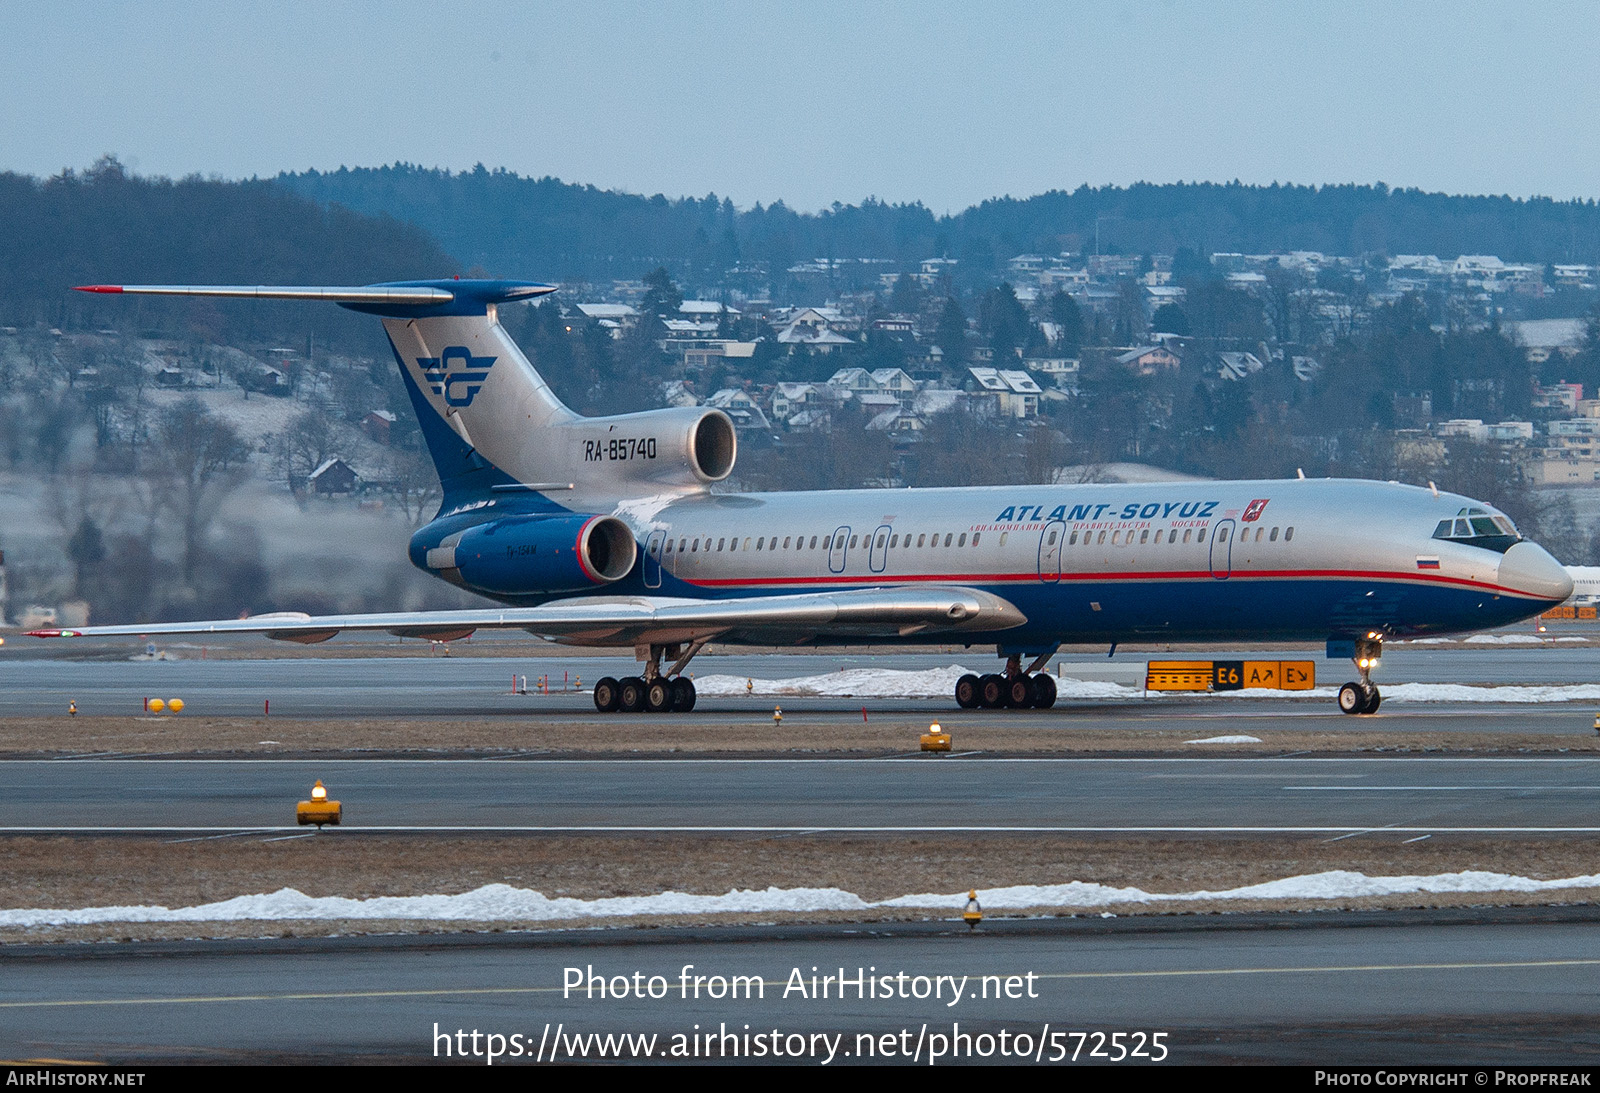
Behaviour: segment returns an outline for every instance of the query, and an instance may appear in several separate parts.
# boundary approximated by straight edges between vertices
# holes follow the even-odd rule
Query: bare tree
[[[239,484],[250,450],[234,428],[192,397],[167,408],[160,416],[157,428],[157,450],[151,454],[166,487],[164,500],[181,521],[183,549],[182,575],[186,584],[192,582],[205,537],[224,497]]]
[[[322,411],[313,409],[300,414],[292,419],[278,440],[277,453],[279,463],[290,490],[298,495],[304,489],[308,476],[327,459],[337,454],[337,431],[331,419]]]
[[[442,492],[437,473],[431,459],[421,450],[391,449],[385,468],[386,490],[395,500],[413,527],[419,526],[440,501]]]

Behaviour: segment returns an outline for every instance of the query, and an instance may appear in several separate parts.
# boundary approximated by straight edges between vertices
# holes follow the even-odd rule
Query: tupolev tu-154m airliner
[[[1347,714],[1375,713],[1382,697],[1370,678],[1386,639],[1468,632],[1525,620],[1568,598],[1574,585],[1564,567],[1488,504],[1434,489],[1360,480],[1273,480],[1144,485],[1053,485],[733,494],[711,490],[734,469],[737,445],[731,419],[714,408],[674,408],[586,419],[564,406],[498,322],[498,307],[548,294],[554,286],[520,281],[455,279],[352,287],[84,286],[98,293],[324,301],[381,317],[442,486],[442,508],[409,542],[414,565],[499,604],[470,610],[317,616],[288,612],[231,620],[35,631],[38,636],[256,633],[309,644],[351,629],[453,641],[481,629],[516,629],[575,646],[632,648],[643,669],[633,677],[598,680],[592,696],[600,711],[688,711],[695,705],[695,686],[683,670],[708,641],[775,646],[956,642],[995,646],[1004,670],[960,679],[953,698],[961,707],[1050,707],[1057,688],[1041,667],[1063,643],[1315,641],[1355,662],[1359,678],[1339,690],[1338,705]]]

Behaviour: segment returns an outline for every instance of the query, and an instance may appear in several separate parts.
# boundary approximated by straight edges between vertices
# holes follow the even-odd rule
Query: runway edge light
[[[974,888],[969,890],[969,897],[962,918],[969,925],[969,930],[974,930],[984,916]]]
[[[951,748],[951,734],[945,731],[938,722],[934,722],[929,727],[928,731],[920,736],[920,749],[925,752],[949,752]]]
[[[296,821],[301,826],[315,824],[320,830],[324,824],[339,826],[342,818],[342,805],[338,800],[328,800],[327,790],[319,779],[315,783],[310,795],[312,799],[299,802],[296,809]]]

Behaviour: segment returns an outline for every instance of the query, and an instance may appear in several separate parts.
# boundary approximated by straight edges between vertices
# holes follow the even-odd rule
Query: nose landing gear
[[[1371,680],[1371,671],[1381,663],[1382,634],[1370,631],[1365,637],[1357,640],[1354,659],[1361,680],[1344,684],[1338,693],[1337,704],[1342,713],[1350,715],[1372,714],[1377,712],[1382,699],[1379,689]]]

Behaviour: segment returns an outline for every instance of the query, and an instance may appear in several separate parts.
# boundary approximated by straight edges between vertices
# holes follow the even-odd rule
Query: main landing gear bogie
[[[1045,672],[1024,672],[1020,666],[1020,657],[1010,657],[1006,672],[981,675],[967,674],[959,679],[954,690],[955,701],[963,709],[985,708],[1036,709],[1050,708],[1056,703],[1057,691],[1054,679]]]
[[[645,661],[644,675],[621,678],[603,677],[595,683],[592,694],[596,709],[603,713],[619,712],[684,713],[694,710],[697,697],[693,680],[680,673],[706,642],[702,640],[691,643],[685,652],[679,645],[650,645],[646,651],[641,647],[640,659]],[[666,654],[676,658],[671,667],[663,672],[661,661]]]
[[[593,694],[596,710],[606,713],[615,712],[685,713],[694,709],[697,698],[694,682],[686,677],[670,678],[659,676],[649,681],[641,677],[626,677],[620,680],[610,677],[603,677],[594,684]]]

